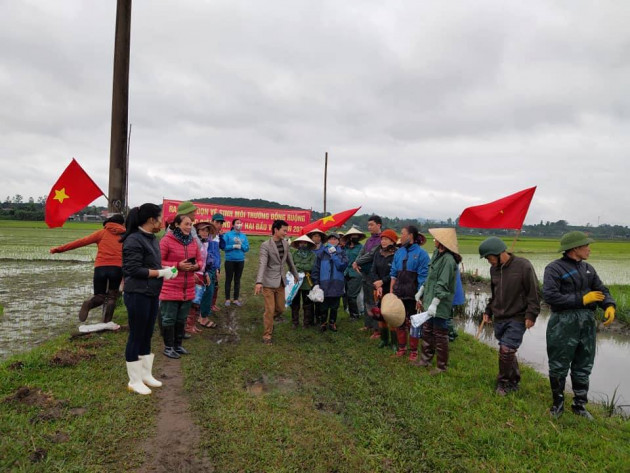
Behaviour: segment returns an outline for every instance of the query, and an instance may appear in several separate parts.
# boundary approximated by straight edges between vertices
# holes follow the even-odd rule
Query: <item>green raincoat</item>
[[[424,285],[423,303],[425,311],[436,296],[440,300],[435,317],[445,319],[450,319],[452,315],[451,309],[456,287],[456,280],[457,264],[452,254],[448,252],[441,253],[436,249],[433,254],[429,266],[428,275]]]

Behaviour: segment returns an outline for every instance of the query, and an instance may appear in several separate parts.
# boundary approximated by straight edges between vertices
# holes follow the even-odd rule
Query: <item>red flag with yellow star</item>
[[[458,223],[460,227],[479,228],[513,229],[517,231],[521,229],[535,191],[537,187],[532,187],[487,204],[467,208],[462,212]]]
[[[318,229],[325,232],[333,228],[341,226],[361,208],[362,207],[351,209],[328,216],[322,218],[303,227],[300,234],[302,235],[306,234],[315,229]]]
[[[78,163],[74,158],[51,189],[46,202],[45,211],[45,220],[49,228],[53,228],[62,226],[70,215],[84,208],[100,196],[104,194]]]

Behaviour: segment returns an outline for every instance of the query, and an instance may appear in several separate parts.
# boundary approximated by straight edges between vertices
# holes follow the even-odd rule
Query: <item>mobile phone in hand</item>
[[[197,258],[193,257],[186,260],[186,261],[191,264],[196,264],[196,259]]]

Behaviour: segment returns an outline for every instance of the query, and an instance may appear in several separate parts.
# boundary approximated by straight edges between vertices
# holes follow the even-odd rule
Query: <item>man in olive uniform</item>
[[[500,238],[490,237],[482,242],[479,248],[480,258],[486,258],[490,265],[491,287],[491,297],[483,315],[485,323],[494,323],[494,333],[499,342],[499,372],[497,378],[496,394],[502,396],[517,390],[521,377],[516,353],[522,343],[525,330],[533,327],[540,310],[540,306],[538,282],[533,266],[527,259],[515,256],[508,252],[505,244]]]
[[[615,317],[616,305],[607,288],[603,285],[594,268],[584,261],[590,256],[589,244],[594,241],[582,232],[574,231],[566,234],[561,238],[559,252],[563,252],[563,257],[552,262],[545,268],[543,290],[543,298],[551,307],[552,314],[549,320],[546,335],[550,382],[553,398],[553,403],[550,412],[553,417],[559,417],[564,409],[564,392],[566,376],[571,368],[571,381],[574,394],[572,409],[573,413],[591,419],[591,415],[586,409],[589,379],[595,356],[596,338],[594,312],[598,306],[605,310],[605,325],[612,323]]]

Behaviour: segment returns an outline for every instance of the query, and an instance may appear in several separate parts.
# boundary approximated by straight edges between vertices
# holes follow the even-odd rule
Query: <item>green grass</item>
[[[124,356],[126,333],[106,333],[70,340],[68,336],[61,336],[27,353],[14,356],[0,364],[0,471],[41,472],[96,472],[129,471],[144,458],[138,448],[138,440],[154,430],[156,397],[131,395],[126,389],[127,378]],[[4,400],[22,386],[40,389],[62,403],[53,418],[46,420],[44,414],[52,412],[46,407],[35,407]],[[54,366],[49,362],[57,352],[63,349],[76,353],[87,353],[95,356],[80,362],[75,366]],[[47,452],[41,461],[35,463],[29,458],[37,448]],[[116,312],[115,320],[122,324],[127,317],[123,308]],[[55,435],[63,435],[67,441],[55,442]],[[78,415],[72,409],[86,409]]]

